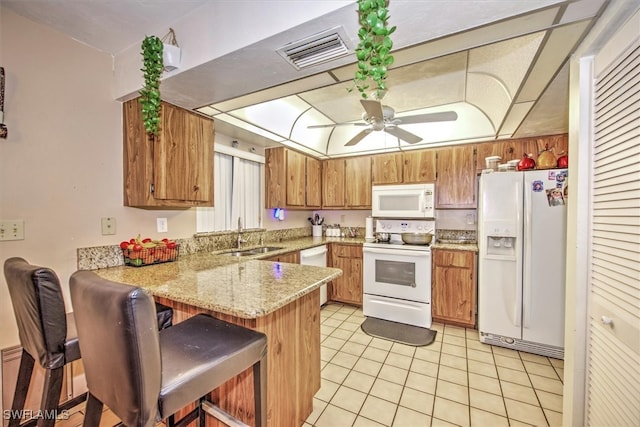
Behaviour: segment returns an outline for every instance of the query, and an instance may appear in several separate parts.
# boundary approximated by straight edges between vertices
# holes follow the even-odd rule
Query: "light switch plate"
[[[20,240],[24,240],[24,220],[4,220],[0,221],[0,241]]]
[[[101,225],[102,235],[112,235],[116,234],[116,221],[114,217],[103,217],[101,220]]]
[[[157,218],[157,232],[160,233],[164,233],[168,232],[168,223],[167,218]]]

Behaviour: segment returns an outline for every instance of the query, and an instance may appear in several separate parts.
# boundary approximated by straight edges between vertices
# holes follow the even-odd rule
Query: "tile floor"
[[[345,305],[329,304],[322,309],[321,338],[322,381],[320,390],[314,398],[314,412],[306,419],[305,427],[417,426],[560,426],[562,421],[562,395],[563,361],[479,343],[477,330],[449,326],[435,323],[431,328],[438,331],[435,343],[424,347],[415,347],[371,337],[361,331],[360,325],[364,319],[361,309]]]
[[[431,328],[438,331],[435,343],[424,347],[413,347],[371,337],[360,330],[360,326],[364,319],[361,309],[341,304],[328,304],[321,311],[321,343],[322,377],[321,388],[314,398],[314,410],[303,427],[333,427],[398,426],[402,427],[457,426],[491,427],[508,426],[560,426],[562,421],[562,395],[563,361],[479,343],[477,331],[435,323]],[[83,403],[72,410],[70,418],[56,423],[56,427],[77,427],[82,424],[84,407]],[[100,427],[117,425],[119,420],[108,408],[101,419]]]

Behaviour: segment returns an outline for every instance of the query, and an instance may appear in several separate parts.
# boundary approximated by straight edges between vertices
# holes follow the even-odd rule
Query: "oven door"
[[[431,297],[431,251],[419,251],[390,248],[375,248],[363,247],[364,264],[363,273],[363,290],[365,294],[382,296],[426,303],[430,303]]]

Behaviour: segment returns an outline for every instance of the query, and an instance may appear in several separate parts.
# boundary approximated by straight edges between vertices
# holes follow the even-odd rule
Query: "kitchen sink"
[[[256,255],[256,253],[255,252],[251,252],[245,250],[241,251],[237,251],[225,252],[220,255],[235,256],[237,257],[242,256],[249,256]]]
[[[265,246],[261,247],[249,249],[239,250],[227,252],[222,253],[221,255],[234,256],[250,256],[267,253],[278,250],[283,249],[282,247],[277,247]]]

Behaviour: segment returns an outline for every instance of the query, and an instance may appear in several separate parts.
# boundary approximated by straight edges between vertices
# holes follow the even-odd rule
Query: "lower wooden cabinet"
[[[329,266],[341,269],[344,273],[339,277],[330,282],[329,289],[329,300],[362,306],[363,298],[363,276],[362,272],[363,268],[362,247],[358,245],[350,245],[335,243],[330,243],[330,249]]]
[[[299,251],[294,251],[266,258],[263,258],[263,260],[269,261],[289,263],[300,264],[300,255]]]
[[[475,327],[476,313],[476,253],[472,251],[433,249],[433,258],[432,299],[432,316],[435,321],[467,327]]]

